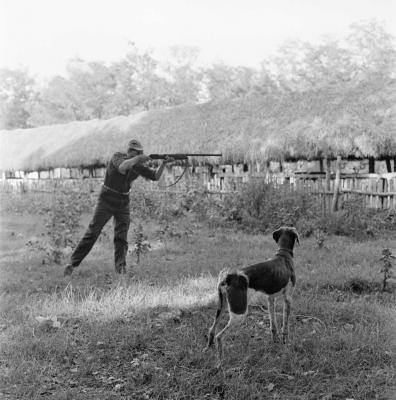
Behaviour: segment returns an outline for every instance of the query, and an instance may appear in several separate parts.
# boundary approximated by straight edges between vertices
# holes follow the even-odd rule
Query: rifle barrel
[[[220,153],[166,153],[162,154],[150,154],[149,157],[153,159],[161,159],[167,157],[175,158],[176,159],[181,157],[185,158],[186,157],[202,157],[215,156],[220,157],[223,155]]]
[[[182,155],[189,156],[222,156],[222,154],[221,153],[217,154],[213,154],[209,153],[209,154],[204,153],[198,154],[183,154],[182,152]]]

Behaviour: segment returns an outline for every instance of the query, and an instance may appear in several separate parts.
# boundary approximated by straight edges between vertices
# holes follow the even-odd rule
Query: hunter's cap
[[[143,151],[143,147],[141,143],[137,140],[135,139],[133,139],[128,142],[128,150],[134,150]]]

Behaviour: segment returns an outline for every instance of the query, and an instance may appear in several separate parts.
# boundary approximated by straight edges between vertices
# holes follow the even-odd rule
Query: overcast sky
[[[128,41],[132,41],[142,48],[150,48],[163,55],[163,49],[173,45],[186,45],[199,47],[201,51],[201,63],[209,63],[221,60],[228,64],[257,67],[262,59],[275,52],[276,48],[287,39],[300,39],[315,42],[324,34],[342,35],[351,23],[375,18],[384,22],[386,29],[396,36],[396,0],[0,0],[0,67],[27,67],[30,73],[46,78],[56,74],[63,74],[68,60],[77,56],[87,61],[96,60],[107,62],[118,60],[126,53]]]

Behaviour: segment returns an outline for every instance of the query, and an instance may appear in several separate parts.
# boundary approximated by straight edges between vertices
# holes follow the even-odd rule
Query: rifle
[[[169,153],[167,154],[150,154],[149,157],[153,160],[157,160],[169,158],[173,158],[175,160],[186,160],[184,171],[182,173],[177,179],[175,182],[170,185],[166,186],[162,186],[162,188],[173,186],[177,183],[178,183],[185,173],[188,167],[188,157],[220,157],[222,156],[221,152],[220,154],[211,154],[201,153],[197,154],[187,153]]]
[[[223,155],[221,154],[208,154],[202,153],[198,154],[178,153],[171,153],[167,154],[150,154],[149,157],[154,160],[162,159],[166,159],[167,157],[172,158],[175,160],[188,160],[188,157],[209,157],[213,156],[220,157]]]

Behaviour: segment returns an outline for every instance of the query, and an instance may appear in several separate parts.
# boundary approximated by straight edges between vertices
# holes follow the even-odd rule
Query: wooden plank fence
[[[254,176],[238,177],[232,176],[216,177],[210,180],[200,179],[196,180],[190,175],[180,183],[175,186],[162,188],[156,183],[146,182],[142,180],[134,184],[137,190],[150,190],[159,191],[163,190],[172,192],[177,191],[187,191],[191,189],[209,190],[209,193],[225,195],[234,193],[250,179],[261,179],[282,186],[289,185],[290,190],[299,190],[308,192],[317,197],[324,210],[330,210],[334,194],[335,179],[332,175],[327,188],[325,174],[317,173],[310,174],[296,173],[294,175],[286,176],[282,174],[273,174],[269,176]],[[396,173],[387,173],[383,174],[342,174],[339,192],[340,194],[339,204],[352,199],[361,198],[363,204],[367,207],[381,209],[396,209]],[[93,193],[99,191],[103,178],[91,178],[84,179],[4,179],[0,180],[0,191],[8,193],[23,193],[29,191],[50,193],[59,189],[88,191]]]
[[[340,189],[339,190],[341,203],[352,199],[361,198],[363,205],[369,208],[384,209],[396,209],[396,172],[391,173],[377,174],[345,174],[341,175]],[[296,190],[303,190],[308,191],[319,198],[322,203],[324,208],[331,209],[331,204],[334,194],[334,189],[335,179],[330,179],[330,188],[326,188],[326,179],[325,174],[296,174],[291,183]]]

